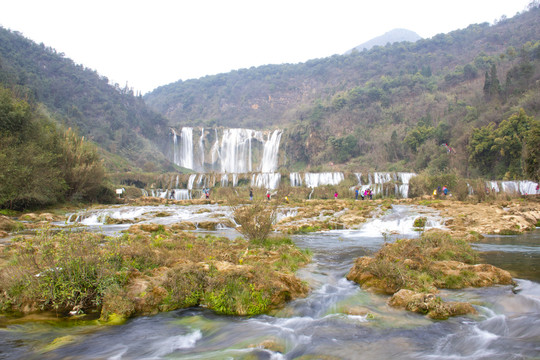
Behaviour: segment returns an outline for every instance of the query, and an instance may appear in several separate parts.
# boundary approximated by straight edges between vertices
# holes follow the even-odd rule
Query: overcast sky
[[[75,61],[109,78],[111,82],[129,86],[143,94],[168,83],[267,64],[297,63],[343,53],[358,45],[395,28],[403,28],[414,31],[425,38],[463,28],[474,23],[493,22],[504,15],[511,17],[525,9],[531,0],[335,0],[330,1],[308,0],[155,0],[151,1],[129,0],[0,0],[0,26],[21,32],[25,37],[53,48]]]

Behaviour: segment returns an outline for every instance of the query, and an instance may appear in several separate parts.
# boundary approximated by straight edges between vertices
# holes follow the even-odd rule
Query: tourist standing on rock
[[[355,200],[358,200],[359,190],[357,187],[355,190]]]
[[[271,200],[271,194],[269,190],[268,189],[266,194],[267,200]]]
[[[339,199],[338,198],[338,192],[336,191],[334,195],[335,200]]]
[[[253,201],[253,190],[251,187],[249,193],[250,201]]]

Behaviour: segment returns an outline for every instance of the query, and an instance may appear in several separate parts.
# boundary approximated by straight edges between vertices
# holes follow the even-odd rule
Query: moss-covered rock
[[[412,312],[424,314],[433,319],[444,320],[452,316],[457,316],[477,313],[473,306],[469,303],[459,302],[443,302],[441,298],[431,293],[420,293],[405,289],[401,289],[390,298],[388,302],[393,307],[405,309]]]

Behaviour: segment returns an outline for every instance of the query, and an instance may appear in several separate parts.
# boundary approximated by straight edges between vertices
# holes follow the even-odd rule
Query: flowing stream
[[[367,292],[345,278],[355,258],[376,252],[385,241],[392,241],[396,238],[418,236],[412,229],[412,220],[420,214],[428,217],[428,227],[442,227],[442,221],[435,212],[408,206],[395,206],[388,213],[367,223],[361,229],[324,232],[293,237],[298,246],[312,250],[314,260],[297,274],[313,288],[308,298],[295,300],[274,314],[251,317],[220,316],[206,309],[192,308],[133,319],[121,326],[97,326],[87,322],[59,322],[44,318],[12,322],[0,319],[0,359],[375,359],[527,359],[540,357],[540,233],[539,229],[526,235],[507,237],[487,237],[474,246],[481,252],[483,260],[511,271],[518,285],[441,291],[443,299],[472,302],[479,315],[453,318],[445,321],[433,321],[421,315],[391,308],[386,303],[388,297]],[[55,338],[62,346],[50,348]],[[272,346],[260,346],[264,342]],[[167,218],[159,217],[165,223]]]

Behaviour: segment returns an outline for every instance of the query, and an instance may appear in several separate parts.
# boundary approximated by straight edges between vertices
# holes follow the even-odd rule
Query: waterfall
[[[178,145],[177,134],[174,129],[171,129],[173,133],[173,162],[174,164],[179,165],[177,154],[177,149]]]
[[[397,190],[396,195],[398,195],[403,198],[407,198],[408,197],[409,185],[410,179],[417,175],[414,173],[409,173],[401,172],[397,174],[397,175],[402,184],[398,186],[398,192]]]
[[[302,179],[299,173],[295,172],[291,172],[289,176],[290,178],[290,182],[291,186],[302,186]]]
[[[538,194],[536,188],[539,184],[532,181],[526,180],[519,181],[501,181],[499,186],[499,182],[495,181],[486,181],[486,188],[492,191],[497,193],[501,192],[509,194],[513,194],[528,195]]]
[[[204,172],[204,163],[205,159],[204,148],[204,128],[201,128],[201,135],[199,141],[199,157],[200,161],[199,162],[199,171]]]
[[[228,185],[229,180],[228,175],[229,174],[226,173],[222,174],[220,182],[221,183],[221,187],[227,187]]]
[[[251,184],[252,187],[256,187],[269,189],[273,190],[278,188],[280,183],[281,177],[281,173],[260,173],[252,175]]]
[[[191,174],[189,178],[187,188],[188,190],[192,190],[193,189],[193,185],[197,175],[195,174]]]
[[[241,129],[225,129],[222,138],[220,150],[221,172],[226,173],[244,173],[252,171],[251,160],[251,140],[256,134],[255,130]]]
[[[324,185],[337,185],[344,180],[344,175],[340,172],[326,172],[322,173],[304,173],[304,179],[306,186],[312,188]]]
[[[212,169],[217,171],[217,163],[220,157],[219,148],[219,139],[217,129],[213,129],[215,130],[215,141],[212,147],[211,152]]]
[[[282,132],[281,130],[275,130],[269,137],[269,138],[264,144],[263,155],[260,168],[260,172],[267,173],[276,172],[278,165],[278,153]]]
[[[173,142],[172,160],[176,165],[201,172],[214,171],[224,173],[246,173],[254,171],[267,172],[274,172],[278,169],[279,148],[283,130],[275,130],[264,133],[256,130],[240,128],[223,129],[223,130],[214,129],[215,140],[212,138],[213,143],[207,155],[205,148],[205,142],[210,140],[204,136],[213,134],[201,127],[198,141],[193,141],[193,127],[182,127],[178,133],[172,128]]]
[[[178,165],[185,168],[189,169],[193,169],[193,128],[187,127],[183,127],[181,132],[180,139],[179,160]]]

